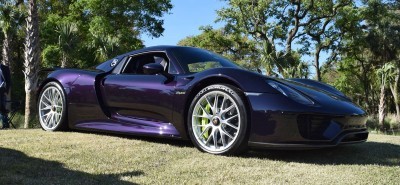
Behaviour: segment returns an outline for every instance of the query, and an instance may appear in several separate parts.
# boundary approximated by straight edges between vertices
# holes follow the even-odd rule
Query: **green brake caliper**
[[[201,125],[207,125],[209,121],[207,118],[201,118]],[[210,112],[210,109],[211,107],[208,103],[205,108],[206,111],[209,112]],[[206,138],[204,139],[208,139],[209,135],[208,131],[203,134],[203,136]],[[203,111],[202,116],[207,116],[207,113]],[[206,128],[207,127],[201,127],[201,131],[203,132]]]

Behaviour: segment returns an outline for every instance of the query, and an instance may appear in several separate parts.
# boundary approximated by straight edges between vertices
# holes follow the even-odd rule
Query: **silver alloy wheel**
[[[197,101],[192,114],[192,129],[195,137],[197,141],[203,149],[212,153],[221,153],[228,149],[235,142],[238,137],[241,127],[240,114],[238,106],[231,96],[224,92],[220,91],[214,91],[208,93],[204,95]]]
[[[62,118],[63,108],[63,99],[62,94],[59,89],[53,86],[49,86],[51,87],[46,88],[42,94],[41,95],[39,103],[39,113],[40,123],[42,127],[46,130],[54,130],[60,123]]]

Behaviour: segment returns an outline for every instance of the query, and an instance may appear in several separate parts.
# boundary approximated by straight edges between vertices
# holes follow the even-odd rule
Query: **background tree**
[[[204,27],[199,27],[202,33],[198,35],[194,36],[190,36],[185,38],[178,42],[178,45],[184,46],[188,46],[197,47],[209,50],[219,54],[235,62],[245,68],[255,71],[261,67],[260,58],[257,52],[258,50],[254,41],[250,39],[246,36],[242,34],[230,33],[226,30],[222,28],[220,29],[214,29],[210,26],[206,26]]]
[[[320,52],[324,49],[328,49],[334,42],[328,39],[337,32],[334,31],[334,23],[338,10],[351,4],[351,1],[316,1],[312,0],[304,1],[298,0],[294,1],[252,0],[230,0],[227,7],[218,11],[219,20],[227,23],[226,27],[231,29],[237,32],[251,35],[260,45],[263,49],[260,52],[267,66],[274,66],[278,73],[282,74],[286,68],[296,69],[299,64],[296,52],[309,51],[304,54],[310,54],[309,49],[312,41],[316,42],[315,47],[315,60],[317,80],[320,80],[319,59]],[[293,52],[292,47],[293,43],[299,43],[304,45],[303,50]],[[267,74],[270,74],[271,68],[266,68]]]
[[[34,91],[37,86],[38,80],[38,72],[40,68],[40,62],[39,58],[40,54],[39,41],[39,24],[37,8],[37,4],[36,0],[28,0],[28,16],[26,20],[27,25],[26,26],[26,31],[25,54],[24,72],[25,76],[25,90],[26,94],[25,103],[25,119],[24,128],[30,127],[30,124],[35,117],[35,91]]]
[[[56,31],[59,35],[58,44],[59,49],[60,47],[61,55],[61,67],[64,68],[68,66],[71,55],[74,51],[78,42],[78,38],[77,34],[78,30],[77,25],[73,23],[61,23],[63,24],[56,26]]]
[[[393,76],[395,76],[395,68],[393,63],[386,63],[381,67],[383,68],[378,69],[377,72],[379,76],[380,80],[380,96],[378,114],[378,120],[379,120],[378,124],[380,125],[381,129],[384,129],[384,121],[386,114],[386,91],[390,82],[393,81]]]
[[[309,55],[314,55],[313,64],[315,68],[316,74],[316,79],[321,82],[320,58],[321,52],[330,50],[336,47],[337,42],[345,32],[344,31],[340,32],[337,28],[335,21],[340,21],[340,16],[338,16],[340,12],[347,13],[342,11],[344,10],[347,11],[347,7],[352,6],[352,0],[347,0],[313,1],[311,0],[309,6],[308,13],[304,19],[306,20],[299,24],[303,29],[299,35],[300,39],[299,43],[303,45],[301,51]],[[301,4],[301,1],[297,2]],[[312,52],[309,50],[313,50]]]
[[[144,47],[139,35],[145,33],[155,37],[159,37],[164,30],[163,25],[162,15],[169,12],[172,7],[170,0],[161,0],[139,1],[130,2],[122,0],[107,1],[99,0],[65,1],[50,1],[40,0],[41,4],[39,10],[41,17],[45,18],[41,23],[41,29],[43,53],[42,56],[44,63],[49,66],[56,65],[57,61],[50,56],[53,54],[62,57],[64,53],[68,62],[68,67],[80,67],[84,68],[92,66],[121,53]],[[76,27],[72,29],[58,29],[60,31],[54,32],[54,28],[65,28],[65,26]],[[59,43],[60,36],[63,36],[63,48]],[[67,57],[72,54],[75,57]],[[65,33],[69,30],[71,33]]]

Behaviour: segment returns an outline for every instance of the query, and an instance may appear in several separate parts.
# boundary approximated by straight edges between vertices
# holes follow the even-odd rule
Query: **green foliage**
[[[108,0],[73,0],[69,1],[49,0],[38,0],[41,58],[41,67],[46,68],[56,66],[61,66],[87,68],[98,64],[121,53],[129,51],[143,47],[143,43],[140,38],[140,34],[146,33],[154,37],[159,37],[164,30],[162,16],[170,11],[172,7],[170,0],[150,0],[144,1]],[[5,35],[12,41],[9,46],[10,64],[12,75],[12,99],[21,100],[25,99],[23,70],[25,33],[27,10],[27,2],[19,0],[1,0],[0,5],[0,45],[2,48]],[[1,60],[4,55],[0,55]]]
[[[252,40],[245,35],[244,34],[232,33],[227,30],[223,29],[214,29],[210,26],[206,26],[199,29],[203,31],[200,35],[187,37],[179,41],[178,45],[187,46],[197,47],[209,50],[219,54],[235,62],[239,65],[243,67],[251,70],[255,70],[261,67],[259,56],[257,52],[256,42]]]
[[[399,58],[400,38],[398,32],[399,28],[399,5],[395,6],[389,2],[375,0],[366,1],[361,7],[350,7],[344,8],[345,12],[339,14],[339,18],[336,25],[343,36],[340,47],[337,48],[337,55],[340,55],[332,65],[338,69],[336,77],[333,83],[337,88],[350,96],[372,114],[377,113],[378,107],[380,85],[390,86],[394,87],[396,76],[399,75],[396,69],[399,67]],[[391,105],[397,105],[390,96],[386,101]],[[393,108],[388,110],[393,113]],[[395,106],[389,106],[390,108]]]
[[[59,46],[55,45],[48,45],[42,52],[42,67],[47,68],[51,68],[55,66],[60,66],[61,52],[61,50]]]
[[[388,86],[386,82],[390,82],[393,81],[395,75],[397,75],[395,70],[395,66],[394,63],[388,62],[390,63],[385,63],[382,67],[376,70],[376,72],[378,75],[381,81],[381,84],[385,85],[383,86]]]
[[[56,50],[54,46],[58,46],[60,54],[57,54],[59,62],[58,66],[62,65],[63,60],[70,67],[88,67],[97,64],[122,53],[143,47],[143,44],[139,37],[140,33],[147,33],[154,37],[159,37],[165,29],[162,26],[163,22],[162,18],[163,14],[168,13],[172,6],[169,0],[130,1],[120,0],[107,1],[99,0],[63,1],[49,1],[41,0],[40,15],[45,18],[41,25],[42,45],[45,51],[54,53]],[[48,53],[43,53],[42,57],[44,61],[56,60],[46,58]]]

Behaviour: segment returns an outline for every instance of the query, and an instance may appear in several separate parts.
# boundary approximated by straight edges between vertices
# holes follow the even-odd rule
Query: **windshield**
[[[234,64],[234,63],[223,57],[219,55],[209,51],[197,48],[185,47],[177,47],[179,48],[174,48],[173,47],[172,52],[179,62],[186,73],[195,73],[214,68],[226,67],[239,68],[239,67]]]

